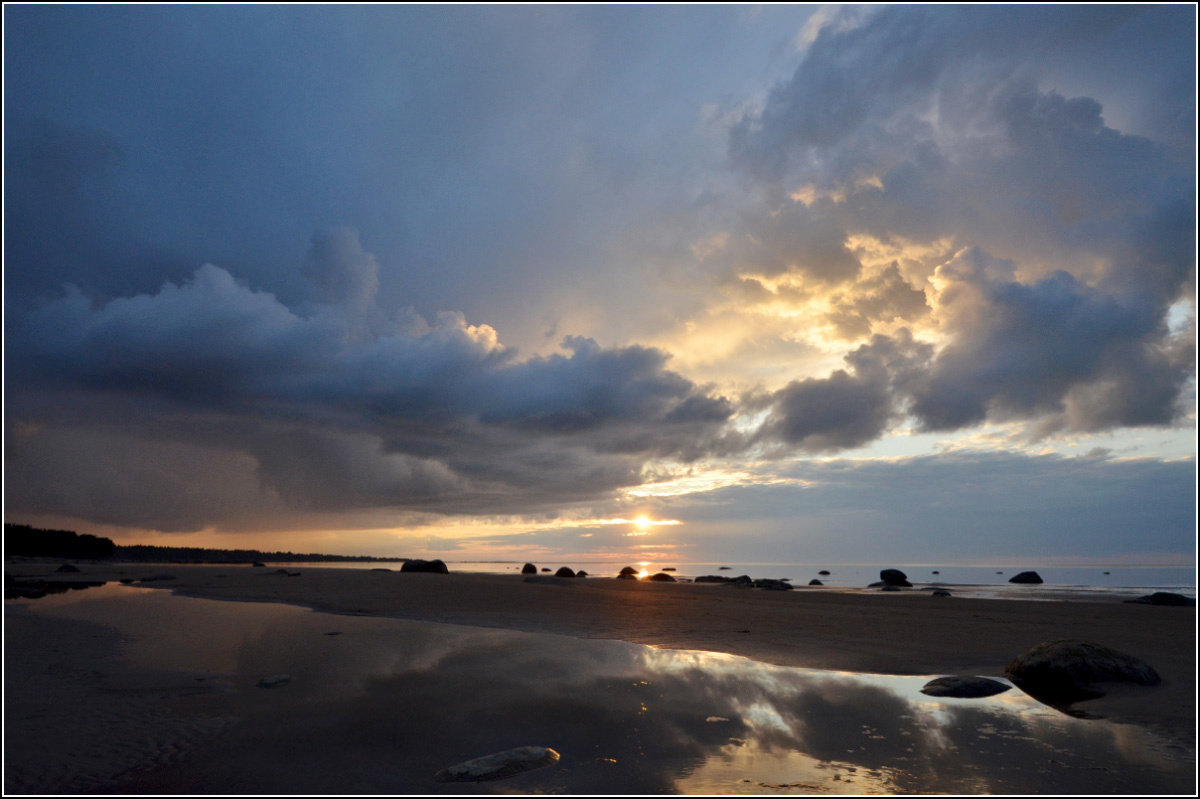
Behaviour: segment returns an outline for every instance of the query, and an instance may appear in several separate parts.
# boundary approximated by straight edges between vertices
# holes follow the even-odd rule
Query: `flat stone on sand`
[[[1010,689],[1010,685],[988,678],[973,676],[952,675],[937,678],[926,683],[920,691],[928,696],[965,698],[980,698],[996,695]]]

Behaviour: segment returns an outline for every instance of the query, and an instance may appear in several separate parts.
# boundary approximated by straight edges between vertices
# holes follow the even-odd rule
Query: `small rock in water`
[[[1036,571],[1025,571],[1017,574],[1010,578],[1009,583],[1028,584],[1042,584],[1044,581]]]
[[[539,746],[523,746],[466,761],[441,770],[434,775],[436,780],[446,782],[464,782],[497,780],[513,776],[517,774],[547,766],[559,761],[561,755],[553,749]]]
[[[731,567],[727,566],[722,566],[718,567],[718,570],[731,570]]]
[[[286,674],[280,674],[261,678],[256,685],[261,688],[274,688],[283,686],[291,682],[291,676]]]
[[[1009,690],[1010,686],[1004,683],[988,678],[973,676],[960,676],[956,675],[940,677],[930,681],[921,689],[922,693],[932,696],[964,698],[978,698],[992,696]]]
[[[826,570],[821,570],[817,573],[822,576],[828,576],[831,574],[830,571]]]
[[[674,567],[664,567],[661,571],[668,572],[673,572],[678,570]]]

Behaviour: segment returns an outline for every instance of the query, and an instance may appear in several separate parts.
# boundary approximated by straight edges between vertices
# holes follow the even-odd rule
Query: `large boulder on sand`
[[[1008,582],[1012,583],[1027,584],[1043,584],[1043,579],[1034,571],[1025,571],[1017,574],[1010,578]]]
[[[401,567],[400,572],[423,572],[430,573],[449,574],[448,569],[445,563],[439,559],[429,561],[417,559],[412,559],[404,562]]]
[[[564,566],[558,569],[555,573],[555,577],[566,578],[573,578],[577,575],[571,568]]]
[[[676,578],[671,575],[664,572],[660,572],[646,578],[651,581],[662,582],[676,582]]]
[[[908,581],[905,573],[897,569],[889,568],[880,571],[880,580],[886,585],[892,586],[911,587],[911,583]]]
[[[618,575],[618,579],[637,579],[638,570],[630,566],[626,566],[621,569]]]
[[[1157,592],[1137,598],[1125,600],[1125,603],[1136,604],[1145,604],[1165,606],[1196,606],[1196,599],[1175,593],[1167,592]]]
[[[1096,685],[1103,683],[1123,682],[1149,686],[1159,684],[1161,678],[1152,667],[1135,657],[1087,641],[1060,640],[1041,644],[1020,655],[1006,666],[1005,676],[1025,692],[1045,703],[1060,706],[1105,695]]]
[[[525,563],[521,571],[522,574],[537,574],[538,571],[536,566],[531,563]]]

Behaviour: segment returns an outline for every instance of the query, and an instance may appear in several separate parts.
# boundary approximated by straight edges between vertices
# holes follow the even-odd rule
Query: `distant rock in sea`
[[[1164,606],[1196,606],[1196,599],[1175,593],[1167,592],[1157,592],[1137,598],[1125,600],[1125,603],[1132,604],[1144,604]]]
[[[447,566],[442,560],[438,559],[430,560],[412,559],[404,562],[401,567],[400,572],[413,572],[445,574],[449,573]]]
[[[821,570],[817,573],[821,576],[828,576],[832,573],[831,572],[827,570]]]
[[[552,571],[548,567],[544,567],[540,569],[541,572],[546,573],[550,572]]]
[[[940,575],[940,571],[936,570],[934,570],[930,572],[932,573],[930,574],[936,575]]]
[[[435,779],[442,782],[455,781],[475,782],[497,780],[513,776],[517,774],[547,766],[559,761],[561,755],[552,748],[538,746],[522,746],[463,762],[438,771],[435,775]]]
[[[718,570],[731,570],[731,567],[727,566],[722,566],[718,567]]]
[[[1011,686],[993,679],[975,676],[969,676],[952,675],[937,678],[926,683],[920,691],[929,696],[964,698],[979,698],[992,696],[1009,690]]]
[[[1158,685],[1162,680],[1153,668],[1137,658],[1091,642],[1068,640],[1060,640],[1041,644],[1018,656],[1005,667],[1005,676],[1024,691],[1040,701],[1053,706],[1062,706],[1105,695],[1095,685],[1112,682],[1124,682],[1147,686]]]
[[[534,564],[530,563],[525,563],[521,570],[521,574],[536,574],[538,570]]]
[[[674,567],[664,567],[661,571],[668,572],[674,572],[678,570]]]
[[[912,584],[908,581],[907,576],[904,572],[894,568],[880,570],[880,579],[885,585],[890,586],[911,587]]]
[[[1017,574],[1009,579],[1009,583],[1028,584],[1042,584],[1044,581],[1036,571],[1025,571]]]

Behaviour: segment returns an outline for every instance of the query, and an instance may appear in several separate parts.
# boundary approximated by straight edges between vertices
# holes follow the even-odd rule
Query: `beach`
[[[119,581],[205,599],[298,606],[332,614],[387,618],[593,639],[607,639],[671,650],[698,650],[735,655],[770,664],[836,671],[900,675],[971,674],[1000,677],[1011,659],[1039,643],[1061,639],[1089,640],[1149,662],[1162,678],[1160,686],[1112,689],[1107,696],[1076,705],[1089,715],[1154,731],[1195,755],[1196,629],[1194,608],[1127,604],[1118,600],[1066,602],[931,597],[927,591],[839,592],[803,587],[790,591],[745,590],[722,584],[667,583],[599,578],[527,581],[519,575],[406,573],[307,566],[278,570],[272,567],[99,564],[81,564],[79,574],[53,575],[45,563],[13,563],[5,570],[17,577],[39,574],[56,578]],[[57,648],[60,674],[87,674],[87,660],[99,657],[65,628]],[[22,690],[14,660],[21,657],[22,640],[10,638],[38,621],[23,618],[17,630],[6,613],[6,696],[13,697]],[[47,680],[41,675],[37,690],[62,692],[63,701],[78,701],[84,692],[78,679]]]

